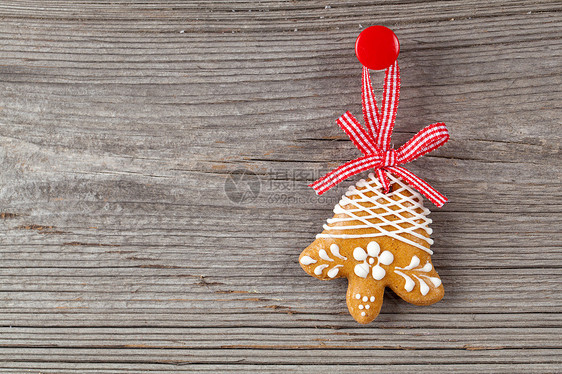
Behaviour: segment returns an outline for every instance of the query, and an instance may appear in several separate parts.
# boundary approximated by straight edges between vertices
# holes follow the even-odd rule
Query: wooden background
[[[482,372],[505,373],[560,372],[562,360],[562,255],[560,174],[562,53],[562,4],[558,1],[213,1],[1,1],[0,12],[0,373],[143,373],[224,372],[259,373]],[[381,315],[368,327],[355,324],[345,306],[346,280],[321,282],[304,274],[297,261],[300,251],[312,241],[350,181],[319,199],[307,185],[313,177],[359,154],[334,122],[347,109],[360,116],[360,66],[354,55],[354,41],[360,30],[374,23],[391,27],[401,40],[402,93],[394,141],[398,146],[427,124],[441,120],[448,124],[453,139],[444,147],[408,167],[448,196],[452,202],[432,214],[435,244],[433,259],[447,289],[444,300],[430,307],[413,307],[387,291]],[[261,183],[261,194],[242,203],[231,202],[225,192],[225,181],[236,181],[242,169],[254,172]],[[375,84],[382,85],[382,74],[375,73]]]

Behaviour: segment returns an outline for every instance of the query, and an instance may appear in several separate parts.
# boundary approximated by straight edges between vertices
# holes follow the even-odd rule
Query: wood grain
[[[153,1],[21,1],[1,1],[0,15],[0,373],[168,373],[201,372],[311,373],[315,372],[554,373],[562,368],[562,249],[561,141],[562,3],[555,1],[258,1]],[[381,23],[394,29],[401,41],[402,92],[394,141],[398,146],[429,122],[444,121],[453,138],[445,147],[408,166],[451,199],[444,209],[433,211],[434,261],[445,286],[445,299],[430,307],[411,307],[388,290],[380,317],[368,327],[353,323],[345,305],[345,281],[321,282],[307,276],[297,263],[298,253],[311,242],[349,182],[319,198],[306,186],[313,178],[358,154],[334,121],[345,109],[360,115],[360,69],[353,52],[354,39],[363,28]],[[224,183],[241,169],[254,172],[262,186],[258,198],[241,204],[228,200]],[[382,74],[373,73],[374,84],[382,84]]]

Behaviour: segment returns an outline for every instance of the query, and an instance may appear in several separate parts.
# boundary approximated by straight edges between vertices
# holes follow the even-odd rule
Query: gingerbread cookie
[[[299,261],[303,269],[312,276],[324,280],[344,277],[348,279],[347,304],[350,313],[356,321],[363,324],[371,322],[380,312],[385,287],[389,287],[404,300],[417,305],[428,305],[438,301],[444,296],[444,290],[440,279],[431,262],[431,219],[428,218],[429,210],[423,206],[421,195],[402,180],[390,175],[391,191],[385,195],[382,185],[373,173],[367,181],[361,180],[345,194],[334,209],[334,215],[324,226],[324,231],[317,235],[317,239],[301,253]]]
[[[367,181],[361,180],[345,194],[334,209],[335,215],[324,226],[324,231],[302,252],[299,261],[304,270],[311,275],[322,280],[344,277],[348,278],[347,305],[351,314],[359,323],[369,323],[380,313],[385,287],[389,287],[404,300],[417,305],[428,305],[438,301],[445,295],[440,279],[431,262],[431,234],[429,210],[423,206],[422,195],[441,208],[448,199],[423,180],[402,166],[436,149],[448,141],[449,135],[444,123],[436,123],[425,127],[397,150],[392,147],[391,137],[395,123],[400,92],[400,71],[396,59],[398,53],[396,36],[388,29],[382,26],[373,26],[363,31],[357,40],[356,49],[360,61],[364,64],[362,78],[362,105],[365,127],[348,111],[336,121],[363,155],[338,167],[310,185],[318,194],[322,194],[339,183],[354,175],[370,169],[374,170]],[[382,104],[380,112],[376,102],[369,73],[369,67],[379,69],[386,65]],[[384,50],[370,50],[375,46],[380,49],[386,43],[389,48],[391,59],[382,58]]]

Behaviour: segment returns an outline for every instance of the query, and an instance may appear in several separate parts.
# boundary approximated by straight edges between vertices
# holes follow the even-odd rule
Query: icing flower
[[[362,263],[356,265],[354,269],[354,273],[361,278],[366,278],[371,270],[372,275],[375,280],[380,280],[384,278],[386,274],[385,268],[384,270],[379,264],[388,265],[392,264],[394,257],[390,251],[386,250],[381,253],[380,245],[375,241],[371,241],[367,246],[367,253],[363,248],[359,247],[354,249],[353,254],[354,259],[358,261],[362,261]]]

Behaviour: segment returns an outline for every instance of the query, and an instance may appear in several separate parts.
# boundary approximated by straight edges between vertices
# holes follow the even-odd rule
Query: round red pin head
[[[386,27],[380,25],[376,25],[367,28],[361,32],[357,38],[355,45],[356,54],[361,64],[370,69],[375,70],[381,70],[385,69],[394,63],[398,56],[400,48],[398,39],[392,30]]]

